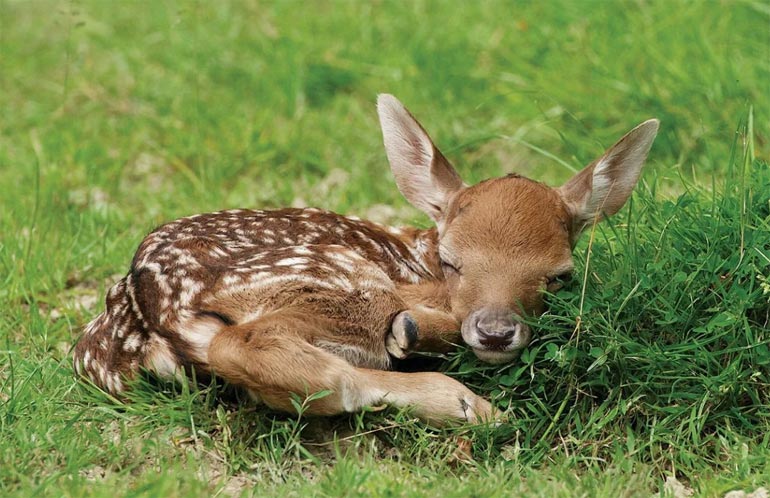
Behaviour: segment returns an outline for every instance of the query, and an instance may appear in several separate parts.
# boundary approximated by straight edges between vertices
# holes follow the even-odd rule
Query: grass
[[[751,490],[770,481],[770,336],[770,174],[767,168],[770,64],[765,2],[425,2],[141,2],[0,0],[0,375],[0,492],[5,496],[202,496],[243,492],[246,496],[651,496],[672,474],[703,496],[720,496],[733,489]],[[551,312],[537,321],[538,336],[516,365],[489,368],[464,351],[442,359],[441,368],[489,397],[510,416],[503,427],[436,431],[395,410],[313,421],[264,411],[221,386],[173,386],[142,378],[124,405],[74,380],[67,355],[83,324],[101,309],[106,287],[122,274],[142,236],[160,222],[190,213],[233,207],[313,204],[340,211],[427,225],[398,195],[387,168],[372,102],[379,91],[396,94],[412,109],[469,182],[514,171],[557,185],[638,122],[654,116],[663,122],[643,181],[629,207],[581,241],[575,253],[582,276],[551,300]],[[457,451],[470,444],[473,458]]]

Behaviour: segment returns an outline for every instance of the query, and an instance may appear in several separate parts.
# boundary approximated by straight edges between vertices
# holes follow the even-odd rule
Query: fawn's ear
[[[619,211],[630,196],[640,176],[641,170],[658,130],[659,124],[658,119],[651,119],[642,123],[625,135],[598,159],[578,173],[558,190],[564,200],[572,212],[576,236],[589,223],[595,219],[600,220]]]
[[[438,223],[444,218],[450,197],[464,186],[461,178],[433,143],[423,128],[402,104],[394,96],[387,94],[378,95],[377,107],[387,156],[399,190],[410,203],[427,214]]]

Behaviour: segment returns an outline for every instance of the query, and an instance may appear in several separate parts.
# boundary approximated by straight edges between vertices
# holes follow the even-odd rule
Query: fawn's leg
[[[456,318],[449,313],[450,306],[445,282],[426,282],[418,284],[401,285],[398,289],[398,294],[407,305],[407,309],[396,315],[391,325],[391,329],[386,338],[386,348],[392,356],[403,359],[413,352],[431,352],[442,353],[454,350],[456,345],[462,343],[462,337],[460,332],[461,324]]]
[[[386,348],[392,356],[402,359],[407,357],[414,352],[427,352],[444,353],[454,350],[457,344],[462,344],[460,329],[461,324],[453,316],[442,310],[418,305],[410,309],[400,312],[393,320],[390,331],[386,338]]]
[[[330,391],[329,395],[309,402],[306,414],[329,415],[356,411],[366,406],[385,403],[398,407],[410,407],[418,417],[434,423],[456,420],[475,422],[491,418],[491,405],[457,381],[438,373],[403,373],[356,368],[344,360],[307,342],[304,337],[318,333],[319,321],[316,317],[299,315],[295,313],[283,314],[278,312],[248,323],[227,327],[212,340],[208,353],[211,370],[225,379],[254,391],[270,407],[290,412],[296,411],[291,403],[292,393],[303,397],[326,390]]]

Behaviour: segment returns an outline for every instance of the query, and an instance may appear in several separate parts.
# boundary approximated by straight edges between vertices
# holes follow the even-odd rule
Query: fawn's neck
[[[428,229],[420,229],[412,227],[400,227],[390,230],[390,233],[401,241],[408,249],[414,259],[424,271],[425,276],[419,280],[443,280],[444,278],[440,265],[438,253],[438,233],[435,227]]]
[[[401,227],[390,230],[390,233],[406,245],[416,262],[427,271],[426,276],[421,278],[415,283],[398,285],[398,292],[405,301],[411,305],[421,304],[432,308],[449,310],[451,306],[444,276],[438,254],[438,233],[437,228],[419,229],[412,227]]]

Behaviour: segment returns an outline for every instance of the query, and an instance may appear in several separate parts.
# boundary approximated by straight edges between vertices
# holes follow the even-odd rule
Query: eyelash
[[[460,274],[460,270],[458,268],[442,259],[441,258],[440,263],[441,267],[444,272],[448,272],[447,271],[455,273],[459,275]]]
[[[563,273],[565,274],[557,275],[546,280],[546,286],[550,291],[552,287],[552,291],[558,290],[562,288],[570,279],[572,275],[571,273]]]

